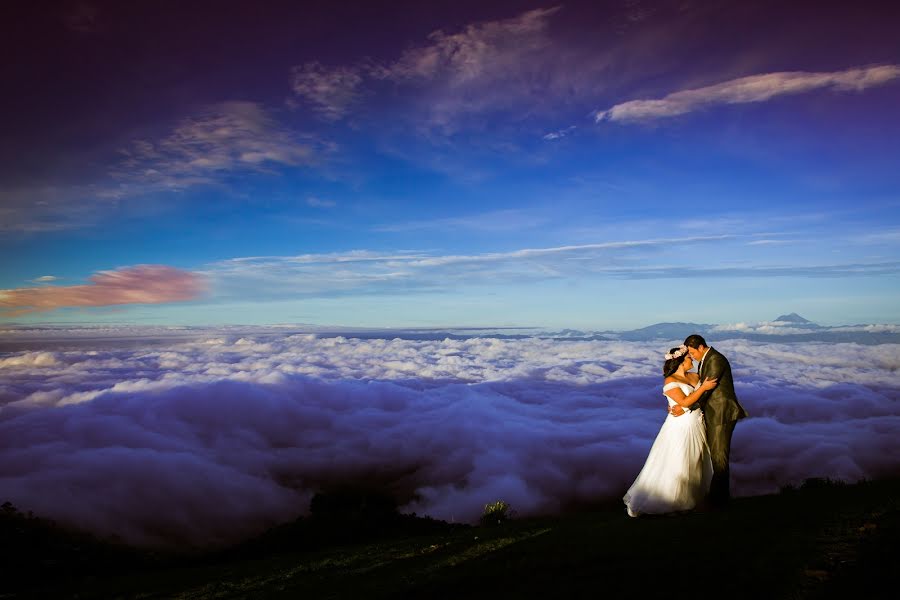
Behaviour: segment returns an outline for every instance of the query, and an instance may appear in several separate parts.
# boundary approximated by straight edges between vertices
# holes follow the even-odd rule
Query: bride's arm
[[[665,391],[664,394],[682,407],[689,407],[695,403],[702,396],[704,392],[715,387],[716,380],[712,379],[706,379],[703,384],[690,394],[686,396],[680,388],[678,387]]]

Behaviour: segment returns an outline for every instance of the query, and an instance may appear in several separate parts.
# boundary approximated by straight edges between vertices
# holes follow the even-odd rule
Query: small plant
[[[790,494],[797,492],[797,488],[794,484],[788,483],[789,484],[782,485],[779,489],[779,493],[783,495]]]
[[[514,514],[509,504],[502,500],[498,500],[495,502],[489,503],[485,505],[483,514],[481,520],[481,525],[499,525],[511,519]]]
[[[846,482],[840,479],[833,479],[829,477],[812,477],[804,480],[800,487],[801,490],[812,489],[818,489],[842,487],[847,486]]]

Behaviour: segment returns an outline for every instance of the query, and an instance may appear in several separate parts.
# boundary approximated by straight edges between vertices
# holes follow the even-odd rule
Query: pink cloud
[[[202,275],[163,265],[137,265],[110,271],[102,271],[92,276],[89,284],[70,286],[48,286],[7,290],[0,290],[0,310],[8,316],[16,316],[27,313],[52,310],[64,307],[87,306],[103,306],[127,304],[154,304],[192,300],[198,297],[206,288],[206,283]]]

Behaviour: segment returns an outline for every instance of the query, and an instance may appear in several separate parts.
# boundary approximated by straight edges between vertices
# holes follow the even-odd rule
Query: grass
[[[297,550],[284,543],[266,553],[258,543],[249,551],[182,559],[139,560],[59,575],[51,566],[30,584],[5,591],[0,582],[0,598],[121,598],[126,599],[322,598],[410,599],[429,598],[617,598],[627,596],[646,598],[800,598],[819,599],[845,597],[893,598],[900,580],[900,479],[848,484],[819,480],[773,495],[736,499],[727,511],[629,519],[621,507],[599,508],[553,518],[515,519],[496,526],[428,528],[413,534],[382,532],[373,540]]]

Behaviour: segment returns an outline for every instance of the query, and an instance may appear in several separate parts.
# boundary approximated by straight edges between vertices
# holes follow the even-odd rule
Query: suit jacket
[[[704,418],[707,424],[721,424],[745,418],[748,414],[738,401],[734,389],[733,379],[730,365],[726,357],[714,349],[710,347],[704,358],[699,375],[701,384],[705,378],[714,378],[718,380],[715,388],[704,393],[699,399],[697,404],[704,410]]]

